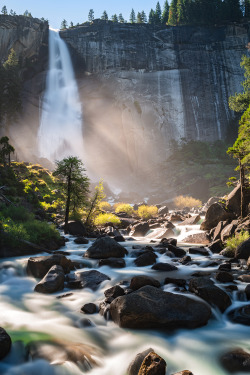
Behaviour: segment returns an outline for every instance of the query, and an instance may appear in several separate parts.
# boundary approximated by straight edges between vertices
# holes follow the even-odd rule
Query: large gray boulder
[[[68,286],[71,288],[76,289],[89,288],[93,290],[96,290],[103,281],[110,280],[110,277],[96,270],[89,270],[91,271],[75,272],[74,274],[70,274],[68,277]]]
[[[117,258],[121,258],[128,254],[127,250],[116,241],[107,235],[106,237],[102,237],[97,239],[96,240],[87,250],[85,253],[85,257],[97,259]]]
[[[143,222],[136,224],[132,227],[130,232],[129,235],[132,236],[136,236],[141,237],[146,235],[146,234],[149,230],[150,229],[149,224],[148,222]]]
[[[60,265],[63,269],[65,273],[67,273],[74,269],[74,266],[72,262],[67,258],[63,255],[59,254],[54,254],[50,256],[45,256],[33,257],[29,258],[27,266],[27,273],[37,278],[43,278],[51,268],[52,266],[56,265]]]
[[[220,203],[213,203],[208,209],[205,216],[205,220],[202,223],[200,228],[203,230],[209,230],[217,226],[217,225],[220,221],[224,221],[234,219],[235,215],[224,207],[224,205]]]
[[[211,309],[207,304],[182,295],[165,292],[152,286],[145,286],[136,291],[124,296],[116,298],[110,305],[110,311],[113,321],[123,328],[144,329],[164,328],[165,329],[188,328],[195,328],[205,325],[211,316]]]
[[[212,280],[208,277],[203,277],[201,278],[192,278],[189,283],[189,290],[213,306],[217,306],[220,310],[222,312],[223,312],[231,305],[231,301],[229,297],[226,292],[221,289],[213,284]]]
[[[56,265],[52,267],[51,268],[41,281],[36,285],[34,290],[37,292],[47,294],[56,292],[63,289],[64,287],[64,279],[65,275],[62,267],[57,265]]]

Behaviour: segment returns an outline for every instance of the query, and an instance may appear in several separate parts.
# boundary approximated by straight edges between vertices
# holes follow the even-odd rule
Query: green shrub
[[[103,211],[108,211],[108,212],[112,210],[112,209],[111,205],[107,202],[105,201],[103,201],[99,203],[99,209]]]
[[[226,248],[228,248],[230,250],[236,250],[236,249],[239,245],[250,237],[248,231],[241,230],[241,232],[239,233],[237,233],[233,236],[229,238],[226,242]]]
[[[198,207],[202,205],[202,201],[189,196],[183,196],[181,195],[174,198],[174,205],[179,208],[183,208],[187,207],[189,208],[194,207]]]
[[[130,204],[124,203],[119,203],[115,205],[115,212],[117,213],[124,212],[128,214],[129,215],[133,215],[135,213],[133,208]]]
[[[12,206],[4,207],[5,208],[1,209],[1,213],[3,217],[12,219],[14,221],[22,222],[34,219],[34,215],[28,211],[25,207],[21,206],[15,207],[17,206],[10,205]]]
[[[137,212],[140,217],[144,219],[149,219],[156,216],[158,212],[158,208],[155,206],[149,206],[143,205],[139,207]]]
[[[97,226],[105,225],[105,224],[110,222],[111,223],[116,224],[114,225],[119,225],[121,222],[119,218],[115,215],[110,213],[107,213],[103,214],[99,214],[94,220],[94,224]]]
[[[31,221],[29,221],[23,224],[24,229],[25,229],[28,234],[30,242],[38,244],[47,240],[56,240],[60,238],[60,235],[56,228],[53,224],[48,224],[47,222],[43,222],[35,220]]]

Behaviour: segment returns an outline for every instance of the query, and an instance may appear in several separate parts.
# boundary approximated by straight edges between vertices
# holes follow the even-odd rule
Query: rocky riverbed
[[[125,242],[118,242],[108,236],[82,241],[68,234],[65,247],[47,256],[43,254],[31,257],[6,258],[0,261],[0,321],[4,331],[0,331],[0,341],[2,357],[0,364],[0,373],[8,375],[17,374],[81,374],[87,371],[92,375],[107,374],[149,374],[153,373],[170,375],[186,369],[190,370],[179,374],[209,375],[214,374],[219,375],[249,373],[250,296],[249,289],[249,267],[246,260],[225,258],[203,246],[180,243],[178,238],[155,240],[152,233],[145,237],[134,237],[124,236]],[[138,364],[127,369],[138,353],[142,353]],[[197,225],[189,225],[186,230],[197,229]],[[10,336],[12,342],[11,349],[5,332]]]

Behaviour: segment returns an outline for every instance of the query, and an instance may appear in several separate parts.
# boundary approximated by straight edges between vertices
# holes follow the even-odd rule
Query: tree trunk
[[[245,171],[243,166],[240,160],[239,160],[240,178],[241,196],[241,201],[240,205],[241,217],[242,219],[245,215],[246,208],[245,205]]]
[[[66,205],[65,216],[64,233],[67,234],[68,234],[68,229],[69,211],[70,207],[71,189],[71,170],[70,168],[69,174],[67,180],[67,198]]]

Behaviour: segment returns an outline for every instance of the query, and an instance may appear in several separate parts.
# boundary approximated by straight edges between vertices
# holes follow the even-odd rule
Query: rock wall
[[[231,25],[219,27],[173,27],[157,28],[150,25],[113,24],[99,21],[93,24],[67,30],[60,32],[61,37],[65,40],[70,49],[76,68],[84,112],[84,126],[86,149],[86,158],[89,164],[98,174],[110,175],[118,174],[121,182],[121,169],[127,175],[140,177],[140,183],[158,175],[158,166],[167,159],[172,138],[178,140],[182,138],[209,141],[225,138],[228,128],[235,117],[228,107],[228,97],[241,89],[241,83],[244,78],[244,73],[240,66],[241,56],[249,52],[246,48],[248,41],[248,25]]]

